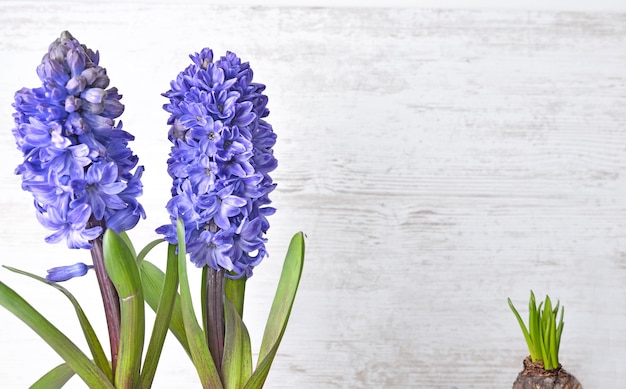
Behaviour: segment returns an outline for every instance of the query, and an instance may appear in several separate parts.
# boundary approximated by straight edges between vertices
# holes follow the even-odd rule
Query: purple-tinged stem
[[[89,221],[88,228],[96,226],[100,226],[103,230],[103,234],[91,242],[93,246],[91,252],[93,263],[102,297],[109,335],[112,369],[114,376],[117,364],[120,336],[120,311],[119,298],[116,290],[113,284],[109,278],[104,263],[103,247],[102,238],[106,227],[103,221],[98,221],[92,216]]]
[[[223,302],[224,296],[224,274],[223,270],[216,270],[207,266],[204,270],[206,272],[204,279],[203,292],[205,296],[204,300],[206,304],[204,308],[205,316],[205,329],[208,346],[216,368],[222,378],[221,370],[224,347],[224,341],[225,331]]]

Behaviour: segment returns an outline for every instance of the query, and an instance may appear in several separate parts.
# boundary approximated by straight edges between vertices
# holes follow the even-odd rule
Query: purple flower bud
[[[84,90],[88,82],[88,81],[85,77],[81,76],[75,76],[68,81],[66,85],[66,89],[68,93],[72,95],[77,96]]]
[[[84,70],[86,63],[87,59],[84,50],[77,49],[70,50],[67,55],[67,62],[71,70],[72,76],[78,75]]]
[[[68,266],[55,267],[47,270],[48,275],[46,277],[47,280],[53,282],[61,282],[66,281],[72,278],[77,277],[83,276],[94,266],[87,265],[83,263],[76,263],[76,264]]]
[[[96,78],[99,76],[99,72],[98,68],[91,67],[93,68],[89,68],[82,71],[80,76],[85,79],[87,83],[91,85],[95,83]],[[84,88],[80,90],[84,90]]]
[[[65,109],[68,113],[72,113],[78,110],[82,105],[82,100],[79,98],[74,97],[76,96],[68,96],[68,97],[65,101]]]
[[[81,94],[81,98],[82,98],[87,101],[94,104],[100,104],[105,98],[107,94],[106,91],[100,88],[90,88],[86,90]]]

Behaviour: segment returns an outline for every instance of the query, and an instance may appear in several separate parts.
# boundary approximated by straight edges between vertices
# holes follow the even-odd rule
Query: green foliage
[[[221,389],[223,387],[216,367],[212,359],[206,340],[205,335],[197,320],[191,295],[187,273],[187,264],[184,227],[180,218],[177,223],[178,253],[178,271],[180,279],[180,291],[182,314],[187,340],[193,364],[196,368],[198,374],[203,388]]]
[[[91,388],[115,388],[103,371],[96,366],[75,344],[18,294],[0,281],[0,304],[12,313],[30,327],[60,355],[68,364],[84,381]]]
[[[225,389],[235,389],[242,388],[252,374],[252,357],[250,337],[247,329],[234,305],[227,298],[224,300],[225,330],[225,344],[222,365],[222,375]]]
[[[117,234],[113,230],[107,229],[104,234],[103,244],[104,250],[104,261],[107,272],[117,291],[119,297],[121,318],[120,329],[119,360],[114,375],[115,388],[133,389],[139,379],[144,341],[145,323],[143,290],[135,255],[126,242]]]
[[[74,370],[67,363],[63,363],[54,368],[48,372],[32,385],[31,384],[30,389],[59,389],[63,387],[75,374]]]
[[[545,370],[552,370],[558,368],[560,365],[558,357],[560,342],[564,324],[563,320],[564,312],[564,307],[561,307],[560,318],[557,320],[559,309],[559,301],[553,309],[549,296],[537,306],[534,294],[531,290],[529,306],[529,315],[528,326],[527,328],[518,312],[509,298],[508,303],[511,309],[516,317],[524,335],[530,354],[532,362],[542,361]]]
[[[61,388],[73,375],[77,375],[91,388],[146,389],[151,387],[168,329],[176,336],[196,367],[203,388],[248,389],[262,389],[286,328],[301,278],[304,258],[304,233],[295,234],[290,243],[264,333],[257,363],[253,369],[250,335],[242,319],[246,279],[225,279],[223,293],[217,300],[224,308],[224,351],[221,355],[221,371],[217,369],[207,343],[206,332],[198,323],[189,287],[187,271],[187,260],[183,224],[179,221],[177,228],[179,246],[169,245],[165,273],[143,258],[163,239],[152,241],[137,254],[127,235],[106,230],[103,239],[103,260],[107,274],[114,286],[119,297],[120,315],[118,360],[114,371],[88,319],[76,298],[65,288],[36,275],[5,266],[9,270],[46,284],[62,292],[68,299],[74,308],[91,353],[91,358],[83,353],[74,343],[12,289],[0,282],[0,304],[32,328],[66,361],[52,369],[33,384],[32,388]],[[145,329],[144,301],[157,313],[150,341],[142,363]],[[203,302],[215,304],[214,300]]]
[[[75,374],[81,377],[88,387],[96,389],[107,388],[145,388],[150,387],[158,361],[167,329],[170,324],[170,316],[180,317],[180,304],[176,298],[178,283],[177,272],[171,269],[177,267],[177,257],[171,249],[168,258],[168,277],[162,276],[143,259],[151,249],[164,240],[159,239],[150,243],[137,255],[127,235],[123,233],[118,235],[111,230],[106,230],[103,241],[103,253],[106,270],[118,293],[121,312],[119,358],[115,373],[112,374],[111,362],[107,358],[94,330],[78,301],[67,289],[60,285],[33,274],[15,268],[4,266],[8,270],[31,278],[55,288],[65,295],[73,306],[94,360],[89,359],[70,339],[45,318],[16,292],[0,282],[0,304],[28,325],[60,355],[65,362],[51,370],[33,384],[31,388],[61,388]],[[146,301],[155,300],[159,311],[146,357],[142,368],[141,364],[144,338],[144,297]],[[147,286],[149,297],[144,296],[144,281]]]
[[[162,291],[157,308],[155,309],[156,313],[153,330],[148,348],[145,356],[144,363],[138,387],[142,389],[151,387],[162,350],[164,342],[175,308],[175,301],[177,296],[178,280],[178,267],[177,258],[174,246],[170,245],[167,258],[166,276],[163,282]]]
[[[262,387],[264,383],[285,331],[295,298],[302,272],[305,248],[304,239],[304,234],[300,232],[292,237],[286,256],[276,292],[265,329],[263,337],[256,370],[245,387],[247,389],[258,389]]]
[[[58,290],[66,296],[73,306],[77,315],[79,322],[95,363],[107,376],[108,379],[112,381],[112,373],[111,366],[105,354],[101,344],[91,324],[78,301],[67,289],[57,283],[48,281],[44,278],[38,276],[18,269],[7,266],[2,266],[5,268],[15,273],[27,276],[38,281],[48,285]],[[64,371],[65,368],[61,364],[56,371]],[[49,373],[53,373],[54,370]],[[74,373],[72,370],[72,376]]]
[[[295,233],[290,243],[264,333],[256,369],[253,370],[250,338],[246,325],[242,321],[246,278],[235,280],[225,279],[223,296],[225,333],[221,372],[217,371],[206,340],[206,328],[202,329],[197,320],[189,287],[186,252],[183,223],[179,220],[177,224],[178,241],[182,242],[178,247],[178,273],[180,280],[180,295],[177,295],[169,327],[190,357],[196,369],[203,388],[250,389],[262,389],[285,331],[293,305],[302,273],[305,249],[303,232]],[[161,289],[156,285],[162,285],[170,270],[164,274],[153,265],[143,260],[141,267],[146,300],[155,312],[157,306],[156,301]],[[201,299],[202,305],[212,303],[206,299]],[[175,246],[170,245],[170,256]]]
[[[156,313],[160,305],[161,300],[166,277],[165,273],[155,265],[145,260],[141,262],[140,268],[144,290],[144,298],[152,310]],[[179,342],[187,354],[191,359],[182,313],[182,308],[180,294],[175,292],[175,296],[172,315],[169,323],[169,329]],[[177,265],[176,245],[169,245],[168,250],[168,266],[170,262],[170,256],[173,255]],[[176,267],[176,273],[179,273]],[[178,283],[175,287],[178,288]]]

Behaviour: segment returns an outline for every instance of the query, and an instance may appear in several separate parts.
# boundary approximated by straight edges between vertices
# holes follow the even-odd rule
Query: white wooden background
[[[50,42],[65,28],[90,47],[101,51],[101,63],[125,98],[124,128],[137,136],[132,146],[146,167],[144,204],[149,216],[130,235],[141,245],[155,238],[154,228],[165,222],[170,182],[164,167],[168,151],[166,113],[160,109],[170,80],[189,63],[186,55],[209,45],[218,55],[230,49],[252,63],[256,80],[268,85],[270,120],[279,136],[276,152],[280,165],[274,176],[279,185],[272,198],[279,212],[271,219],[270,255],[248,284],[246,319],[257,350],[289,236],[300,229],[309,235],[304,275],[291,320],[266,386],[270,388],[505,388],[511,386],[527,352],[522,335],[505,299],[509,296],[524,313],[530,289],[560,299],[567,309],[560,361],[589,389],[626,387],[626,13],[569,12],[508,10],[232,7],[187,1],[161,2],[0,2],[0,168],[1,263],[44,274],[46,268],[88,259],[87,253],[45,244],[28,195],[12,172],[20,158],[11,137],[13,92],[23,86],[37,87],[35,68]],[[0,310],[0,388],[23,388],[61,360],[8,311]],[[0,280],[15,288],[83,346],[72,310],[59,293],[0,269]],[[199,387],[193,367],[173,338],[168,341],[155,388]],[[104,324],[93,275],[66,284],[80,297],[104,337]],[[151,259],[162,265],[163,249]],[[74,378],[68,388],[84,387]]]

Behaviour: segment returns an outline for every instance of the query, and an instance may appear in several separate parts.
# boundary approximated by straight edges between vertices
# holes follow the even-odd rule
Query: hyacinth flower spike
[[[99,54],[81,44],[68,32],[64,32],[50,46],[36,70],[43,86],[33,89],[23,88],[15,94],[14,135],[18,147],[24,155],[24,161],[15,171],[22,176],[22,187],[33,194],[38,219],[43,226],[54,232],[45,239],[51,243],[65,240],[69,248],[90,249],[104,303],[110,338],[113,366],[116,362],[119,340],[119,309],[118,296],[105,270],[102,248],[102,234],[107,227],[119,233],[133,227],[145,214],[140,204],[134,200],[127,202],[121,198],[128,186],[141,188],[140,175],[131,172],[139,160],[128,148],[128,141],[135,138],[122,129],[122,123],[115,124],[115,119],[120,116],[124,108],[120,101],[121,96],[114,87],[109,88],[109,79],[105,69],[99,65]]]
[[[271,126],[265,119],[269,113],[264,85],[254,82],[252,68],[231,52],[214,61],[212,49],[206,48],[190,56],[192,63],[171,82],[171,89],[164,94],[170,102],[163,107],[170,115],[168,122],[170,126],[168,137],[172,145],[167,171],[173,179],[172,198],[166,205],[172,222],[157,229],[171,245],[177,245],[184,321],[190,353],[204,387],[259,388],[263,385],[286,325],[301,274],[304,251],[303,233],[296,234],[292,241],[266,331],[256,370],[253,374],[249,336],[242,320],[245,283],[253,274],[253,269],[267,257],[266,234],[269,228],[268,216],[274,213],[269,196],[275,187],[270,174],[278,165],[273,153],[276,136]],[[195,266],[202,269],[202,291],[201,298],[203,330],[195,322],[193,308],[187,286],[186,253]],[[206,359],[213,360],[212,366],[207,366]]]
[[[10,288],[0,282],[0,304],[30,325],[66,362],[44,376],[33,387],[59,387],[76,373],[92,388],[123,387],[139,387],[144,325],[144,301],[138,263],[161,239],[154,241],[137,256],[125,231],[132,229],[146,213],[136,198],[142,194],[141,178],[144,170],[128,146],[134,137],[122,129],[122,122],[115,122],[124,110],[117,88],[109,87],[109,79],[105,69],[99,65],[99,54],[81,44],[68,32],[64,32],[50,46],[36,70],[42,85],[36,88],[22,88],[16,92],[13,134],[18,148],[23,153],[23,161],[15,170],[22,178],[22,188],[32,194],[37,218],[41,224],[52,232],[45,240],[49,243],[65,242],[69,249],[90,249],[93,265],[81,263],[51,268],[45,279],[10,267],[5,268],[48,284],[63,292],[74,306],[92,355],[88,357],[63,334]],[[94,268],[102,296],[109,335],[111,360],[107,358],[98,339],[77,300],[71,293],[56,283],[83,275]],[[163,340],[153,342],[144,371],[152,371],[144,380],[149,388]],[[164,307],[173,306],[174,292],[163,295]],[[155,329],[158,340],[166,329]],[[168,315],[160,317],[167,329]]]

